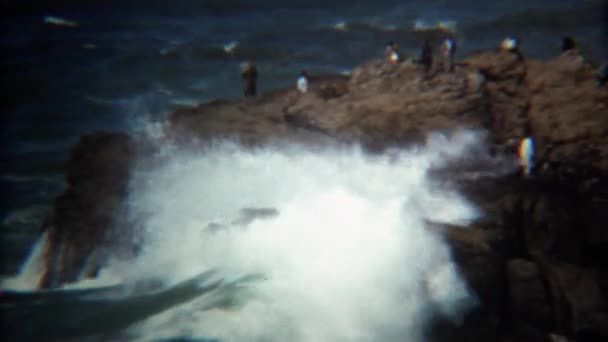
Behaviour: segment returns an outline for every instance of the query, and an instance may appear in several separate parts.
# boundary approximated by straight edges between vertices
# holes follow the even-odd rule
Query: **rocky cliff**
[[[517,174],[472,180],[453,178],[452,182],[483,210],[484,217],[467,230],[431,225],[447,238],[462,273],[481,301],[481,305],[469,314],[462,325],[437,320],[429,332],[429,339],[439,341],[560,341],[566,338],[578,341],[608,341],[608,274],[605,262],[608,249],[608,88],[596,88],[594,69],[575,54],[565,54],[548,61],[523,60],[508,52],[480,52],[458,62],[454,72],[433,71],[428,74],[411,61],[393,65],[382,60],[371,61],[354,70],[350,76],[319,76],[311,78],[309,93],[301,94],[295,89],[285,89],[240,101],[217,101],[192,108],[181,108],[171,115],[164,130],[166,137],[179,144],[229,138],[248,146],[280,141],[308,144],[360,143],[372,153],[419,142],[430,132],[469,128],[485,130],[494,153],[514,153],[518,141],[528,134],[536,141],[536,171],[533,177],[525,178]],[[92,275],[104,259],[103,244],[122,242],[126,253],[135,253],[137,246],[124,237],[129,230],[121,210],[131,163],[140,150],[132,138],[120,134],[101,133],[83,138],[74,149],[68,167],[68,190],[56,201],[51,232],[53,249],[48,251],[48,271],[43,286],[53,286],[76,279],[81,273]]]

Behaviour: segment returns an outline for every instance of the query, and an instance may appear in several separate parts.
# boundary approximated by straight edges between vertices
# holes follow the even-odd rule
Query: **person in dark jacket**
[[[606,85],[608,81],[608,61],[606,61],[598,68],[596,78],[597,86],[598,88],[602,87]]]
[[[575,41],[572,37],[568,36],[567,36],[562,39],[562,52],[564,52],[573,51],[577,49],[577,45]]]
[[[428,73],[431,69],[433,64],[433,50],[431,45],[429,41],[427,40],[426,39],[421,49],[420,59],[420,63],[423,65],[424,71]]]
[[[250,97],[255,96],[257,92],[256,87],[258,73],[256,68],[253,62],[249,61],[241,64],[241,76],[243,84],[243,91],[245,97]]]

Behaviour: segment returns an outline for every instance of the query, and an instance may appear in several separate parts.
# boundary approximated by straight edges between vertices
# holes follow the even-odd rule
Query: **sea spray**
[[[45,230],[40,236],[33,245],[30,252],[20,268],[18,273],[14,276],[5,278],[1,280],[0,285],[1,289],[22,290],[35,290],[39,289],[41,279],[44,274],[46,269],[45,254],[49,247],[48,234],[48,230]]]
[[[447,245],[424,224],[429,220],[462,224],[476,218],[476,210],[457,194],[435,186],[427,171],[466,155],[480,140],[475,133],[463,132],[450,137],[435,135],[422,147],[379,155],[368,155],[356,147],[337,147],[314,151],[298,146],[272,146],[245,150],[229,143],[215,145],[200,152],[174,152],[155,168],[143,167],[133,172],[129,201],[133,224],[142,226],[142,250],[137,260],[110,264],[106,270],[130,278],[160,277],[168,282],[175,282],[211,267],[233,276],[255,273],[263,274],[263,280],[252,287],[254,295],[237,309],[204,311],[195,301],[152,318],[131,329],[130,333],[144,340],[181,336],[218,338],[223,341],[418,341],[423,339],[423,327],[433,315],[445,315],[457,319],[474,299],[457,273]]]

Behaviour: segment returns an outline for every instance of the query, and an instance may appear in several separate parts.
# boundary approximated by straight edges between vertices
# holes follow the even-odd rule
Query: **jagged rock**
[[[559,257],[564,260],[581,261],[583,244],[582,240],[583,236],[576,227],[584,215],[580,207],[586,200],[567,184],[563,184],[552,182],[529,183],[528,196],[522,200],[527,219],[523,223],[524,236],[528,253],[536,257],[543,256]]]
[[[608,170],[608,133],[608,92],[604,89],[597,88],[593,83],[593,68],[589,65],[565,55],[545,63],[535,62],[530,62],[527,80],[527,84],[530,90],[529,120],[532,133],[537,139],[537,145],[541,162],[551,165],[570,164],[574,168],[594,168],[604,170]]]
[[[501,311],[504,305],[503,296],[498,294],[506,294],[507,288],[505,287],[504,276],[502,267],[495,267],[501,264],[504,259],[505,247],[502,233],[496,229],[469,229],[454,227],[448,225],[430,223],[433,228],[439,231],[449,244],[452,250],[452,257],[459,266],[459,270],[477,297],[481,299],[482,306],[491,311]],[[478,270],[484,270],[483,274]]]
[[[81,276],[89,276],[94,275],[104,260],[103,248],[124,244],[130,235],[127,228],[116,234],[109,228],[117,226],[122,208],[134,152],[131,140],[127,135],[114,133],[96,133],[84,136],[72,150],[70,160],[67,166],[67,175],[68,189],[55,201],[53,217],[50,224],[49,237],[52,248],[46,251],[47,271],[43,277],[41,287],[53,287],[76,280]]]
[[[537,264],[523,259],[513,259],[507,262],[507,271],[509,294],[510,309],[512,320],[525,322],[529,325],[544,330],[550,330],[553,326],[551,303],[542,278],[542,274]]]
[[[549,293],[552,299],[552,304],[557,330],[571,336],[575,336],[577,340],[606,340],[608,336],[608,306],[605,300],[605,288],[603,294],[598,280],[599,275],[597,270],[588,269],[562,262],[543,262],[543,271],[545,272],[549,287]]]
[[[528,67],[525,62],[521,61],[516,55],[508,52],[485,52],[471,56],[463,61],[466,66],[476,68],[484,79],[484,94],[486,98],[488,114],[491,115],[491,127],[497,143],[510,144],[525,136],[525,129],[527,122],[527,112],[529,104],[525,82]]]

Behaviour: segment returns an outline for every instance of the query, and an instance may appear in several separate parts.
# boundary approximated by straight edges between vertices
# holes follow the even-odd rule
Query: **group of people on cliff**
[[[454,37],[447,37],[441,44],[439,48],[440,56],[440,65],[443,70],[447,72],[453,72],[455,67],[454,60],[456,49],[456,43]],[[434,59],[433,48],[429,40],[425,40],[421,48],[420,56],[416,63],[421,65],[426,74],[433,69]],[[403,59],[399,51],[399,46],[392,41],[388,41],[386,48],[386,58],[390,63],[397,64],[403,61]]]
[[[439,70],[443,70],[446,72],[453,72],[455,68],[455,61],[454,61],[457,45],[454,37],[446,37],[439,47]],[[243,93],[245,97],[251,97],[257,95],[257,88],[258,70],[253,62],[247,61],[241,65],[241,75],[243,86]],[[421,48],[419,57],[415,62],[421,66],[426,74],[430,73],[435,63],[434,50],[429,40],[425,40]],[[516,37],[507,37],[500,43],[499,50],[514,54],[522,62],[525,60]],[[401,63],[404,59],[400,53],[398,44],[390,40],[385,47],[386,59],[389,63],[396,64]],[[578,49],[575,40],[571,37],[564,37],[562,40],[562,52],[569,54],[578,54]],[[597,74],[597,87],[604,87],[608,82],[608,62],[604,62],[599,68]],[[302,71],[299,75],[296,83],[296,87],[300,92],[305,93],[308,91],[309,77],[306,71]]]
[[[424,73],[428,75],[433,70],[442,70],[445,72],[453,72],[455,69],[455,64],[456,42],[454,37],[448,37],[444,39],[439,47],[439,53],[438,68],[434,68],[435,64],[434,50],[429,40],[425,40],[420,50],[419,58],[414,62],[422,67]],[[531,176],[534,166],[534,141],[530,133],[520,140],[517,152],[521,170],[523,175],[527,177]],[[243,92],[245,97],[255,96],[257,91],[256,85],[257,81],[258,73],[257,69],[253,62],[246,62],[242,64],[241,75],[243,83]],[[518,42],[517,38],[509,36],[504,39],[499,46],[499,50],[505,52],[515,55],[519,61],[523,63],[525,59]],[[390,40],[385,47],[385,57],[388,63],[394,64],[398,64],[404,61],[397,44]],[[576,42],[572,37],[564,37],[562,40],[562,53],[575,56],[580,57]],[[608,62],[604,62],[599,68],[597,72],[596,82],[598,87],[604,87],[608,82]],[[299,92],[304,93],[308,92],[309,82],[307,71],[302,71],[299,76],[296,83],[296,88]]]

